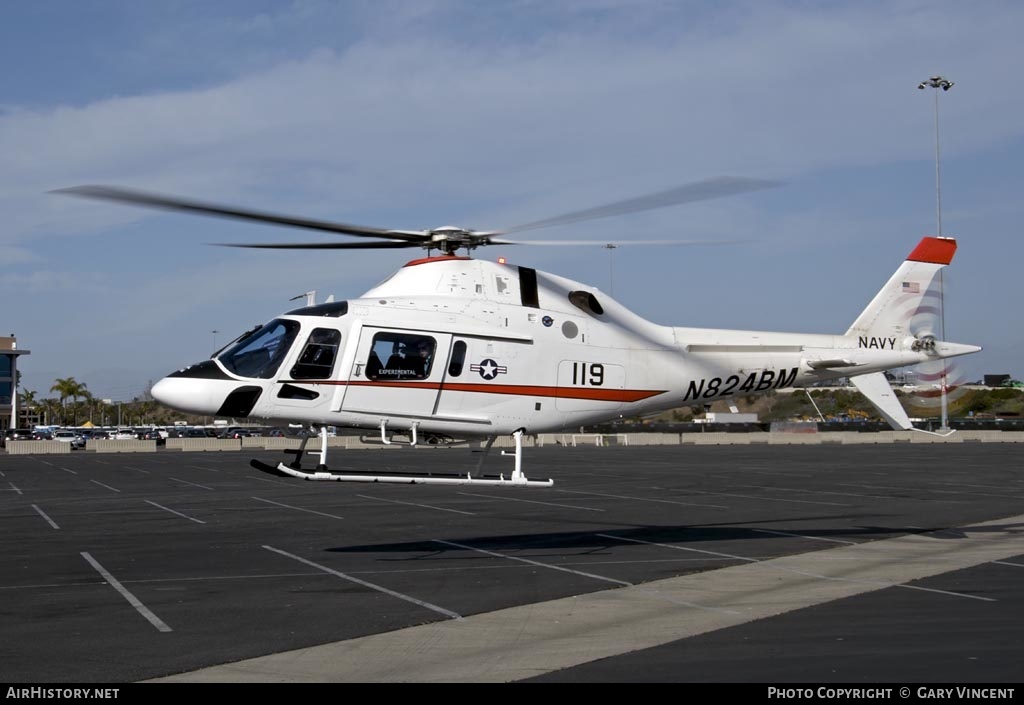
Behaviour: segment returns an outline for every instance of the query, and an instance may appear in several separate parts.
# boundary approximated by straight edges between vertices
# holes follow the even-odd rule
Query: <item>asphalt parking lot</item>
[[[9,682],[122,682],[159,677],[306,647],[350,640],[683,576],[904,536],[956,541],[960,527],[1024,515],[1024,483],[1017,444],[901,445],[853,447],[772,447],[528,448],[524,468],[531,479],[555,478],[552,489],[397,486],[307,482],[270,477],[248,466],[250,456],[276,463],[279,454],[161,452],[142,455],[0,456],[0,626],[0,674]],[[752,622],[538,675],[543,680],[830,680],[924,678],[1016,680],[1024,651],[1019,629],[1024,560],[1020,554],[927,578],[934,591],[882,589]],[[470,470],[477,461],[464,449],[337,451],[331,459],[347,468],[393,472]],[[494,455],[488,468],[509,471],[512,460]],[[1016,523],[996,530],[1019,535]]]

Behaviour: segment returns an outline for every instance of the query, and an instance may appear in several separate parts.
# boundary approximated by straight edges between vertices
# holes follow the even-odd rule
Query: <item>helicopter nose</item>
[[[170,376],[162,379],[153,386],[150,394],[160,403],[181,411],[200,414],[215,414],[236,385],[224,380],[200,379],[176,376]]]

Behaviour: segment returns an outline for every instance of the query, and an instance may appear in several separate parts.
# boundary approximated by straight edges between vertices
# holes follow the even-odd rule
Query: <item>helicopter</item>
[[[939,272],[951,262],[957,246],[952,238],[923,237],[844,334],[804,334],[666,326],[646,320],[595,287],[532,268],[471,258],[472,251],[482,246],[532,244],[616,244],[590,241],[520,241],[510,234],[772,188],[777,182],[737,177],[721,177],[501,230],[482,231],[449,226],[425,230],[392,230],[272,213],[111,186],[77,186],[58,193],[125,204],[328,232],[358,239],[332,242],[224,244],[231,247],[304,250],[421,248],[427,251],[360,296],[342,301],[308,302],[244,333],[205,360],[172,372],[152,387],[155,400],[185,412],[241,418],[284,420],[321,426],[317,468],[303,469],[306,436],[291,462],[252,465],[272,474],[314,481],[550,487],[553,480],[529,480],[523,470],[523,435],[542,433],[794,387],[847,377],[895,429],[912,430],[913,426],[884,374],[886,370],[972,354],[981,347],[938,340],[942,293]],[[478,439],[486,442],[476,471],[442,476],[331,470],[327,462],[327,426],[371,430],[386,444],[452,444]],[[512,436],[514,468],[509,476],[483,476],[483,461],[497,437]],[[630,241],[634,244],[677,243],[681,241]]]

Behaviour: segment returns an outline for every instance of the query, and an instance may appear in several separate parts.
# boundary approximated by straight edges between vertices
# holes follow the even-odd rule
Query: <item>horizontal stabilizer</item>
[[[882,371],[869,374],[853,376],[850,380],[858,390],[865,396],[892,427],[897,430],[911,430],[913,427],[907,414]]]

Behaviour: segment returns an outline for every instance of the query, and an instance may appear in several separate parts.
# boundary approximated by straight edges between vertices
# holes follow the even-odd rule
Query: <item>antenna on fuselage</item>
[[[310,307],[315,305],[316,294],[316,290],[312,290],[303,294],[297,295],[289,299],[289,301],[293,301],[306,297],[306,306]]]

